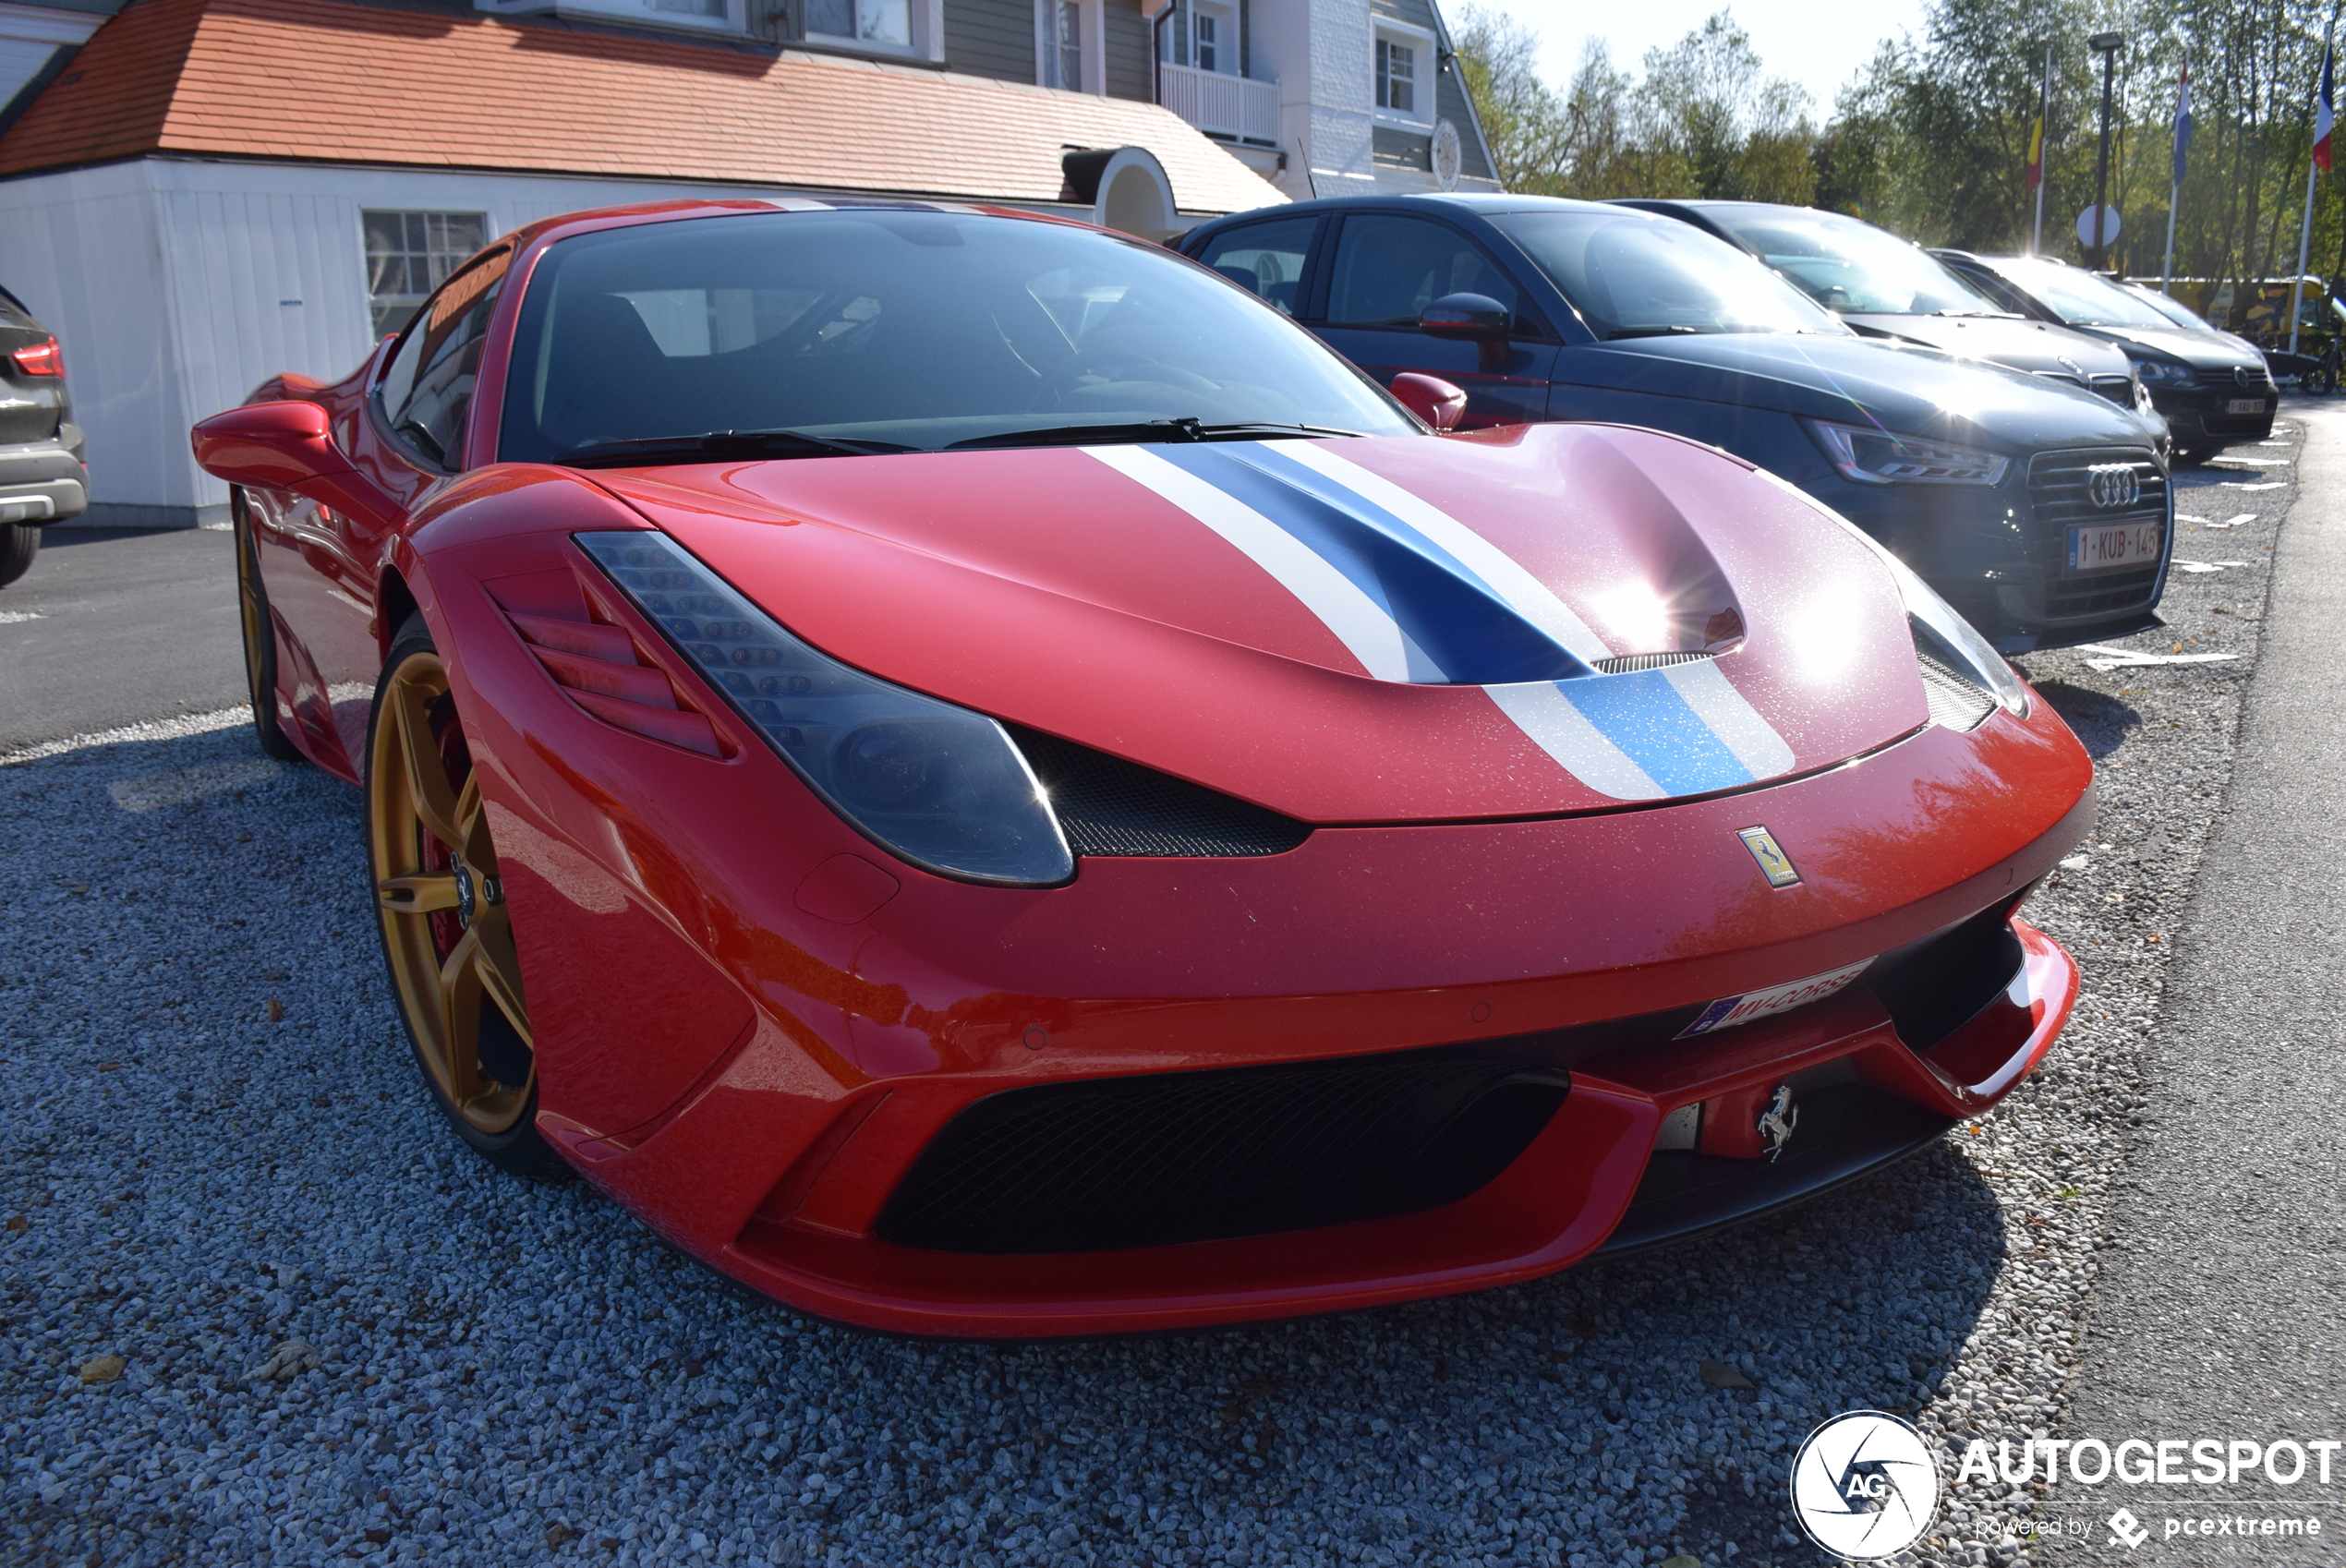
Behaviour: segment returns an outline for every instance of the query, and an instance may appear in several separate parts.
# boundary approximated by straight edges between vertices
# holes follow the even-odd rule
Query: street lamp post
[[[2107,194],[2115,54],[2124,45],[2125,36],[2122,31],[2110,30],[2092,34],[2087,41],[2090,49],[2103,56],[2104,77],[2101,102],[2094,216],[2087,265],[2098,271],[2107,267]]]

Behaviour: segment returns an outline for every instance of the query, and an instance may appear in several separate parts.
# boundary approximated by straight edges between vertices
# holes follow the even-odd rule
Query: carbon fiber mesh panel
[[[1620,656],[1594,661],[1592,668],[1601,673],[1614,674],[1665,667],[1711,658],[1713,655],[1706,650],[1693,650]]]
[[[1933,722],[1949,729],[1968,731],[1985,720],[1997,706],[1993,694],[1929,652],[1918,648],[1917,655],[1929,714]]]
[[[1311,826],[1253,804],[1054,736],[1013,726],[1010,732],[1048,792],[1070,848],[1079,855],[1141,857],[1245,857],[1280,854],[1303,843]]]
[[[1544,1127],[1566,1093],[1562,1073],[1525,1073],[1504,1058],[1455,1047],[1314,1063],[1092,1080],[1005,1092],[974,1103],[949,1123],[914,1163],[877,1225],[881,1238],[909,1247],[980,1254],[1102,1250],[1265,1234],[1414,1212],[1459,1200],[1495,1178]]]

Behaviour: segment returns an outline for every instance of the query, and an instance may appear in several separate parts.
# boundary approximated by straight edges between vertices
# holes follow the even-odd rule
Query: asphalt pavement
[[[50,529],[28,575],[0,590],[0,754],[29,744],[141,721],[217,710],[245,700],[234,577],[233,536],[224,530],[122,530],[65,526]]]
[[[2292,408],[2305,428],[2296,502],[2281,527],[2255,673],[2245,696],[2231,787],[2203,860],[2167,977],[2163,1012],[2143,1046],[2140,1119],[2110,1218],[2062,1436],[2071,1440],[2220,1440],[2227,1461],[2225,1484],[2063,1486],[2057,1498],[2096,1526],[2085,1538],[2065,1538],[2065,1562],[2334,1563],[2346,1559],[2345,1463],[2306,1461],[2303,1478],[2279,1485],[2297,1463],[2285,1452],[2268,1475],[2259,1459],[2232,1484],[2231,1444],[2346,1439],[2346,1074],[2340,1061],[2346,1004],[2346,727],[2339,722],[2339,628],[2346,623],[2346,409]],[[2262,1520],[2323,1516],[2322,1538],[2266,1537]],[[2130,1548],[2105,1523],[2122,1505],[2151,1537]],[[2228,1522],[2211,1539],[2195,1526],[2220,1514]]]

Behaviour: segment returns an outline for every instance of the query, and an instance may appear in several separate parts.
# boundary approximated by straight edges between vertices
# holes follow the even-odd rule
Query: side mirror
[[[1464,413],[1468,403],[1467,393],[1451,382],[1418,372],[1404,372],[1394,377],[1390,389],[1396,398],[1435,431],[1445,432],[1456,429]]]
[[[1419,325],[1421,332],[1439,339],[1475,342],[1480,347],[1479,368],[1487,370],[1495,369],[1505,361],[1511,317],[1508,308],[1489,296],[1469,293],[1455,293],[1433,300],[1421,310]]]
[[[208,472],[230,483],[284,489],[298,489],[310,481],[351,472],[351,465],[331,440],[329,420],[324,407],[308,402],[286,401],[248,404],[199,422],[190,433],[195,460]]]

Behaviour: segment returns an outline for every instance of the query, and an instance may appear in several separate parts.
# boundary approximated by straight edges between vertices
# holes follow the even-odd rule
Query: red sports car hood
[[[1925,698],[1896,586],[1867,545],[1786,488],[1724,455],[1659,433],[1612,427],[1544,425],[1474,436],[1016,449],[659,468],[595,476],[801,635],[839,658],[922,691],[1162,769],[1312,822],[1381,822],[1555,814],[1728,790],[1837,763],[1925,724]]]

